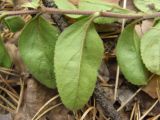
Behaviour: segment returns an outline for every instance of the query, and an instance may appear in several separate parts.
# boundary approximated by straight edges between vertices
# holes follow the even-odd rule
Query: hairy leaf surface
[[[145,65],[148,69],[150,71],[156,74],[160,75],[160,21],[159,23],[146,33],[144,35],[142,38],[141,45],[141,51],[142,59]]]
[[[117,58],[119,66],[126,79],[133,84],[138,85],[143,85],[147,83],[148,77],[148,73],[143,63],[142,62],[140,52],[140,39],[138,35],[137,34],[134,29],[134,25],[132,24],[130,25],[128,25],[121,34],[118,41],[116,51]]]
[[[49,24],[44,18],[36,16],[36,17],[29,21],[29,22],[25,27],[21,35],[20,36],[19,45],[20,53],[25,64],[36,79],[40,81],[40,82],[48,87],[53,88],[56,86],[55,82],[55,78],[53,70],[54,66],[54,54],[55,44],[58,38],[58,35],[59,33],[56,28]]]
[[[55,53],[55,66],[56,80],[59,93],[61,98],[63,102],[69,109],[74,110],[80,109],[82,107],[86,104],[94,89],[96,81],[97,72],[103,53],[103,47],[102,42],[96,31],[94,26],[92,22],[92,17],[88,17],[79,21],[65,29],[65,30],[60,36],[56,44]]]
[[[2,39],[0,35],[0,66],[9,68],[10,67],[12,63],[9,55],[2,41]]]
[[[148,12],[153,12],[160,11],[160,0],[134,0],[134,3],[137,8],[142,11],[147,13]]]
[[[10,17],[6,17],[3,21],[8,28],[13,32],[16,32],[20,30],[24,27],[25,23],[23,19],[19,16],[8,16]]]

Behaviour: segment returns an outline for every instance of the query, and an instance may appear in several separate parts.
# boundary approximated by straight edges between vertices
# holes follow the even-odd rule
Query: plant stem
[[[100,16],[105,17],[118,18],[133,19],[139,19],[137,18],[148,19],[158,17],[160,17],[160,12],[152,13],[145,14],[145,13],[138,14],[136,13],[125,14],[119,13],[108,12],[96,11],[86,10],[88,11],[78,10],[66,10],[62,9],[52,8],[43,7],[43,8],[36,10],[27,10],[11,11],[0,11],[0,14],[4,14],[4,13],[8,16],[18,15],[27,14],[35,14],[41,12],[41,13],[56,14],[68,14],[83,15],[92,15],[97,12],[100,12]]]

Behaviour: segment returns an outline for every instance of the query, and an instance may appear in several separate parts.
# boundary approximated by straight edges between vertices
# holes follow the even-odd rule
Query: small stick
[[[139,88],[129,99],[126,99],[128,100],[117,109],[118,112],[124,108],[122,107],[124,107],[137,95],[142,89],[143,88]]]
[[[158,115],[152,118],[152,120],[158,120],[159,117],[160,119],[160,114],[158,114]]]
[[[130,120],[134,120],[133,119],[135,112],[136,107],[136,103],[135,102],[130,116]]]
[[[38,117],[33,120],[38,120],[44,115],[48,112],[57,107],[61,105],[62,105],[62,103],[58,103],[60,104],[57,104],[49,108],[42,113],[38,116],[36,116]]]
[[[12,109],[1,104],[0,103],[0,107],[1,107],[5,110],[11,113],[14,113],[14,109],[13,111]]]
[[[5,84],[12,92],[18,96],[17,92],[5,81],[7,80],[3,80],[5,79],[1,76],[3,75],[0,75],[0,81],[1,79],[4,84],[5,82]]]
[[[90,111],[96,109],[93,107],[91,107],[87,109],[84,113],[80,119],[80,120],[84,120],[84,119],[86,116]]]
[[[144,113],[145,114],[141,116],[139,120],[143,120],[152,109],[158,104],[159,100],[156,100],[154,104]]]
[[[13,94],[13,93],[6,89],[2,87],[0,87],[0,90],[2,90],[11,98],[12,98],[13,101],[17,104],[18,104],[18,99],[20,99],[15,97],[18,97]]]
[[[16,112],[17,113],[18,113],[20,106],[22,102],[24,90],[24,82],[21,78],[20,81],[21,88],[20,95],[17,107]]]
[[[38,111],[32,119],[32,120],[36,120],[34,119],[39,115],[37,114],[41,113],[44,108],[52,102],[60,96],[58,95],[55,96],[45,103]]]
[[[0,11],[0,14],[4,14],[5,12],[6,16],[22,15],[25,14],[34,14],[41,13],[56,14],[68,14],[83,15],[92,15],[98,12],[102,13],[99,15],[102,17],[120,18],[131,19],[138,19],[140,18],[145,19],[149,19],[153,18],[160,17],[160,12],[150,13],[146,14],[145,12],[145,14],[143,13],[137,14],[139,13],[133,13],[125,14],[121,13],[107,12],[98,11],[88,10],[87,11],[81,10],[67,10],[63,9],[51,8],[43,7],[43,9],[33,10],[27,10],[11,11]]]
[[[1,95],[0,94],[0,98],[11,107],[15,110],[16,110],[16,106],[14,105],[4,97]]]

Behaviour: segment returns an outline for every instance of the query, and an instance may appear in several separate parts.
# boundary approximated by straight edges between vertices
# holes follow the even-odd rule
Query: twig
[[[156,102],[145,112],[143,116],[141,116],[139,120],[143,120],[150,111],[156,106],[159,101],[160,100],[156,100]]]
[[[13,101],[17,104],[19,102],[16,100],[20,98],[14,94],[10,91],[5,88],[4,88],[0,86],[0,90],[4,91],[8,96],[12,98]]]
[[[57,104],[53,106],[50,107],[38,116],[36,116],[38,117],[34,119],[37,120],[38,120],[44,115],[48,112],[61,105],[62,105],[62,103],[58,103],[60,104]]]
[[[33,120],[41,113],[43,109],[51,103],[60,96],[58,95],[55,96],[45,103],[38,111],[34,116],[32,119]]]
[[[95,108],[93,107],[91,107],[87,109],[84,113],[80,119],[80,120],[84,120],[84,119],[90,111],[95,110]]]
[[[119,75],[120,71],[119,66],[117,66],[116,79],[114,91],[114,98],[115,102],[117,99],[117,95],[118,87],[119,79]]]
[[[10,83],[9,85],[5,79],[4,81],[4,77],[3,79],[2,75],[0,75],[0,81],[2,81],[12,92],[18,96],[17,92],[10,86]]]
[[[97,113],[96,109],[94,109],[93,112],[93,120],[96,120],[96,111]],[[94,108],[96,108],[96,105],[95,98],[93,103],[94,103],[93,107],[94,105]]]
[[[123,109],[123,107],[124,107],[137,95],[142,89],[143,88],[139,88],[129,99],[126,99],[128,100],[124,102],[126,103],[124,103],[119,107],[117,111],[119,111]]]
[[[86,11],[80,10],[67,10],[63,9],[51,8],[44,7],[43,9],[33,10],[27,10],[11,11],[0,11],[0,14],[5,14],[7,16],[21,15],[26,14],[34,14],[41,13],[56,14],[67,14],[82,15],[92,15],[98,12],[100,12],[100,16],[103,17],[119,18],[132,19],[137,19],[141,18],[144,19],[148,19],[153,18],[160,17],[160,12],[151,13],[145,14],[147,13],[138,13],[140,14],[135,13],[131,13],[127,14],[119,13],[108,12],[100,11],[86,10],[88,11],[84,10]]]
[[[152,120],[158,120],[160,118],[160,114],[158,114],[158,115],[152,118]]]
[[[95,87],[94,95],[96,100],[96,101],[101,107],[103,110],[105,117],[109,117],[114,120],[121,120],[120,114],[119,114],[113,106],[113,103],[109,100],[107,99],[105,91],[101,87],[97,81],[96,89]]]
[[[18,77],[18,75],[10,72],[11,71],[1,70],[0,68],[0,72],[1,72],[5,74],[14,76]]]
[[[13,111],[12,109],[1,104],[0,103],[0,107],[7,111],[11,113],[14,113],[14,109]]]
[[[140,106],[139,102],[137,102],[137,107],[136,108],[137,112],[136,110],[137,120],[140,120],[141,113]]]
[[[4,80],[8,83],[7,84],[19,83],[19,80]],[[0,80],[0,84],[3,83],[4,83],[4,82]]]
[[[136,103],[135,102],[130,116],[130,120],[134,120],[133,119],[135,112],[136,107]]]
[[[1,95],[0,94],[0,99],[1,99],[11,107],[15,110],[16,108],[16,106],[11,103],[11,102]]]
[[[17,107],[16,112],[17,114],[19,112],[20,106],[22,102],[24,90],[24,82],[21,78],[20,81],[21,88],[20,95]]]

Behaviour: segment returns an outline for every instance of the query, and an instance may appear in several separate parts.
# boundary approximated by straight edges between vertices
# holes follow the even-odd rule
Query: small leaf
[[[10,67],[11,67],[12,62],[8,53],[2,41],[1,36],[0,39],[0,66],[9,68]]]
[[[119,66],[126,79],[133,84],[138,85],[143,85],[147,84],[148,77],[148,73],[143,63],[142,62],[140,52],[140,39],[136,32],[135,32],[134,28],[134,24],[130,24],[132,25],[128,25],[121,34],[118,41],[116,49],[116,53]]]
[[[59,93],[63,103],[71,110],[75,110],[79,109],[85,105],[89,99],[89,98],[92,94],[95,86],[97,74],[97,71],[100,64],[103,53],[103,47],[102,42],[96,31],[94,26],[92,22],[93,17],[88,17],[79,21],[65,29],[65,30],[60,36],[56,44],[55,53],[55,66],[56,80]]]
[[[111,11],[117,13],[127,13],[132,12],[126,9],[124,9],[119,6],[115,4],[108,3],[104,1],[96,0],[80,0],[78,6],[73,5],[70,1],[69,3],[69,0],[55,0],[55,2],[58,7],[58,8],[62,9],[71,10],[86,10],[101,11]],[[112,23],[116,21],[118,19],[113,18],[99,17],[95,19],[94,22],[99,24]],[[82,15],[66,15],[72,18],[78,18],[82,17]]]
[[[48,23],[44,18],[36,16],[36,17],[29,21],[29,22],[25,27],[20,36],[19,45],[20,53],[23,60],[25,64],[36,79],[40,81],[40,82],[48,87],[53,88],[56,86],[55,82],[54,71],[53,73],[54,63],[54,50],[56,41],[58,38],[58,33],[57,29]]]
[[[54,0],[55,4],[57,5],[59,9],[72,10],[77,10],[77,7],[70,2],[68,1],[70,0]],[[72,18],[78,18],[82,16],[83,15],[68,15],[68,14],[66,15]]]
[[[104,10],[108,11],[112,9],[114,5],[113,4],[98,0],[80,0],[80,2],[78,8],[81,10],[100,10],[98,11],[103,10]]]
[[[147,32],[146,32],[142,38],[141,43],[141,51],[142,59],[145,65],[148,69],[150,71],[156,74],[160,75],[160,56],[159,58],[160,54],[160,21],[159,23]]]
[[[134,0],[134,3],[137,8],[143,12],[147,12],[145,13],[149,12],[153,12],[160,11],[160,0]]]
[[[23,4],[22,7],[24,7],[36,9],[41,6],[40,5],[41,0],[32,0],[32,2],[28,2]]]
[[[158,81],[160,81],[160,76],[156,75],[153,75],[153,77],[150,77],[151,79],[145,87],[143,87],[142,91],[143,91],[148,94],[148,95],[154,99],[157,99],[158,97],[157,91],[158,85]]]
[[[129,10],[121,8],[121,7],[115,4],[104,2],[106,1],[94,0],[80,0],[80,2],[78,8],[80,10],[86,10],[101,11],[108,11],[112,12],[110,11],[117,13],[129,13]],[[118,19],[113,18],[99,17],[95,19],[94,22],[100,24],[112,23],[116,21]]]
[[[19,31],[24,27],[25,23],[23,19],[19,16],[8,16],[10,17],[6,17],[3,21],[3,22],[12,32],[16,32]]]

